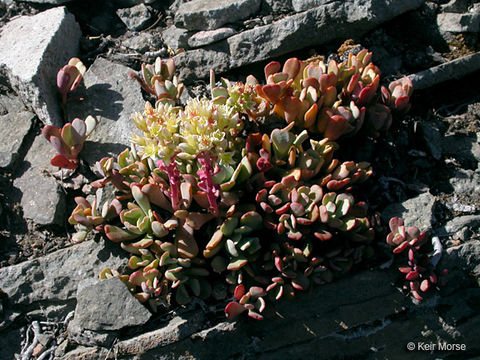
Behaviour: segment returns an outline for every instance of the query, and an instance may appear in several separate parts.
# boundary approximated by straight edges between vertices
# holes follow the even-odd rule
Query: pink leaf
[[[229,320],[234,318],[246,310],[246,308],[238,303],[236,302],[230,302],[225,308],[225,314],[227,319]]]

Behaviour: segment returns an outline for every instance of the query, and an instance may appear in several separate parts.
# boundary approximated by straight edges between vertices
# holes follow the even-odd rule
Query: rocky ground
[[[120,358],[157,359],[193,358],[199,359],[358,358],[419,358],[463,359],[479,355],[480,295],[480,142],[480,2],[476,0],[427,1],[333,0],[138,1],[132,0],[95,1],[41,0],[26,2],[0,0],[0,256],[0,359],[23,358],[93,359]],[[439,267],[449,269],[448,284],[418,305],[396,289],[397,271],[378,267],[388,256],[380,244],[376,261],[336,282],[313,290],[292,302],[280,302],[271,319],[261,322],[248,321],[224,322],[223,307],[206,307],[200,303],[155,316],[138,303],[116,279],[99,282],[95,280],[103,267],[120,268],[126,261],[121,249],[99,237],[73,245],[67,218],[73,207],[73,197],[93,191],[86,184],[95,178],[92,167],[96,160],[123,150],[135,130],[129,115],[143,108],[143,93],[127,73],[139,69],[142,62],[153,62],[156,57],[174,57],[180,77],[190,87],[186,97],[205,94],[209,68],[233,80],[243,80],[250,72],[262,79],[263,66],[272,59],[300,58],[356,51],[362,46],[374,52],[374,62],[382,69],[384,82],[408,74],[417,88],[411,100],[413,107],[402,123],[394,124],[387,138],[376,141],[356,139],[343,146],[345,158],[372,162],[376,175],[364,186],[364,195],[373,210],[382,212],[384,220],[396,215],[440,238],[445,249]],[[67,119],[95,115],[100,123],[83,150],[80,171],[63,179],[48,162],[55,152],[39,133],[44,124],[62,125],[63,119],[55,86],[56,71],[75,55],[89,67],[81,87],[68,98]],[[432,344],[465,344],[465,350],[407,350],[408,342]]]

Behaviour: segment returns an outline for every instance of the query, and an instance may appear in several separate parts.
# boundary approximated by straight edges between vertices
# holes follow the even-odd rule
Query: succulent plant
[[[403,112],[407,112],[410,108],[411,104],[409,104],[410,97],[413,91],[413,84],[410,78],[404,77],[399,80],[394,81],[389,84],[388,88],[384,87],[381,88],[381,92],[383,101],[391,108],[396,111]]]
[[[407,78],[391,83],[388,89],[383,87],[381,91],[382,98],[387,107],[381,108],[376,107],[379,96],[378,91],[380,83],[380,70],[371,62],[372,54],[363,48],[357,55],[349,54],[348,60],[338,64],[335,60],[330,60],[327,65],[322,59],[316,59],[307,63],[294,58],[288,59],[283,66],[277,62],[272,62],[266,65],[265,69],[266,85],[256,84],[256,90],[259,96],[263,98],[273,105],[273,112],[287,121],[314,133],[319,133],[331,140],[335,140],[342,136],[355,134],[363,129],[370,135],[377,137],[389,129],[391,122],[390,108],[397,110],[408,110],[408,101],[413,89],[411,81]],[[257,80],[251,80],[252,84]]]
[[[42,131],[43,136],[50,142],[57,152],[58,154],[51,159],[51,164],[61,168],[72,169],[76,169],[78,165],[78,156],[88,135],[93,131],[96,125],[96,121],[92,116],[88,116],[85,121],[77,118],[70,123],[65,124],[61,130],[53,125],[48,125],[43,128]]]
[[[375,231],[366,203],[354,200],[357,185],[367,180],[373,172],[369,163],[336,159],[335,152],[340,146],[334,140],[342,136],[365,132],[372,136],[381,136],[390,126],[393,114],[400,114],[406,110],[412,87],[408,80],[400,80],[379,91],[380,71],[371,61],[371,53],[364,49],[341,63],[317,59],[304,62],[295,58],[287,60],[284,65],[274,61],[265,67],[266,84],[262,85],[251,75],[242,83],[222,79],[218,87],[212,71],[210,81],[212,99],[192,99],[182,106],[177,105],[183,88],[174,75],[174,60],[156,60],[154,65],[143,64],[140,75],[131,74],[146,91],[158,98],[154,106],[147,102],[142,113],[133,115],[133,122],[141,133],[132,137],[132,146],[113,158],[104,157],[96,165],[100,179],[92,183],[93,188],[105,188],[109,182],[115,189],[115,199],[98,209],[96,199],[76,198],[77,206],[69,219],[78,231],[73,239],[82,240],[90,230],[100,232],[129,253],[128,268],[123,274],[111,269],[102,270],[100,278],[119,277],[136,297],[154,310],[173,301],[181,305],[188,304],[194,297],[224,299],[231,293],[232,299],[225,308],[226,318],[231,319],[243,312],[256,319],[262,319],[266,302],[292,296],[317,284],[323,284],[348,271],[372,254]],[[61,164],[74,166],[86,133],[77,119],[62,132],[50,128],[45,131],[46,136],[62,153]],[[408,235],[398,223],[388,241],[400,247]],[[274,113],[288,122],[284,128],[277,128],[271,120]],[[425,260],[419,254],[411,260],[411,272]]]
[[[210,265],[215,273],[226,273],[226,283],[233,285],[241,284],[244,280],[244,278],[249,277],[256,281],[261,281],[253,269],[252,264],[259,259],[260,255],[261,245],[260,239],[257,232],[263,228],[263,220],[261,215],[255,211],[249,210],[247,205],[242,211],[238,212],[232,209],[231,212],[235,211],[217,228],[206,245],[202,255],[207,259],[211,259]]]
[[[64,107],[67,100],[67,94],[74,91],[78,86],[86,70],[86,68],[82,62],[77,58],[73,58],[69,60],[68,64],[59,70],[57,74],[57,87],[59,91],[62,96],[62,103]]]
[[[241,113],[245,113],[252,119],[265,115],[270,110],[268,102],[256,93],[255,89],[258,84],[257,79],[251,75],[248,76],[245,83],[239,82],[232,84],[227,78],[221,78],[221,86],[215,86],[215,75],[212,69],[210,75],[210,85],[212,102],[216,104],[226,105]]]
[[[157,100],[157,103],[165,103],[174,106],[178,103],[184,89],[184,84],[179,82],[177,77],[174,75],[175,71],[175,65],[173,59],[162,60],[161,58],[157,57],[154,65],[142,63],[140,75],[130,72],[130,76],[134,79],[138,81],[141,86],[146,92],[155,96]]]
[[[250,287],[248,292],[245,292],[245,285],[239,285],[235,288],[234,295],[234,299],[237,301],[233,301],[227,304],[225,308],[225,314],[227,319],[233,319],[244,311],[248,311],[248,316],[257,320],[262,320],[264,317],[260,314],[264,311],[266,304],[263,298],[266,294],[265,290],[260,287],[255,287],[257,286]]]
[[[70,224],[75,225],[77,231],[73,236],[73,242],[79,242],[84,241],[88,233],[94,229],[98,231],[103,231],[102,225],[106,222],[120,215],[122,209],[122,205],[116,198],[110,202],[106,202],[102,205],[101,210],[98,209],[97,204],[97,200],[96,196],[91,204],[86,198],[76,196],[75,201],[77,205],[68,220]]]
[[[399,266],[398,269],[404,276],[407,284],[403,288],[408,292],[410,292],[413,297],[418,300],[423,300],[422,293],[426,293],[430,289],[438,284],[439,280],[429,256],[428,256],[423,247],[427,244],[427,237],[425,232],[420,233],[418,227],[412,226],[406,229],[404,225],[403,219],[395,217],[390,219],[389,226],[391,231],[387,236],[386,240],[387,244],[394,246],[393,253],[398,256],[406,257],[407,263]],[[444,271],[443,275],[447,275]],[[442,275],[442,282],[444,280]]]

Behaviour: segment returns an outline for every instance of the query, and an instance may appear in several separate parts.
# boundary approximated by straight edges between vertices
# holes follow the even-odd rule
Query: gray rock
[[[240,358],[253,359],[283,359],[287,358],[298,359],[317,358],[321,348],[321,359],[335,359],[342,351],[342,347],[348,348],[348,343],[358,337],[359,342],[366,343],[362,349],[355,352],[350,358],[363,358],[372,344],[367,341],[367,336],[372,335],[390,323],[390,318],[403,311],[402,307],[406,304],[404,296],[391,285],[392,272],[366,271],[342,279],[333,283],[313,288],[308,293],[298,294],[293,302],[287,301],[278,301],[267,320],[253,323],[245,317],[233,322],[224,322],[207,327],[203,326],[190,335],[181,337],[175,336],[173,341],[164,343],[155,337],[148,338],[149,333],[128,340],[130,346],[127,351],[123,341],[113,348],[118,351],[119,358],[137,355],[141,359],[210,359],[223,360]],[[323,339],[326,344],[319,347],[310,347],[308,352],[299,357],[293,352],[289,352],[288,356],[283,355],[295,345],[309,344],[313,341]],[[338,338],[342,346],[330,350],[328,344]],[[141,342],[133,342],[141,337]],[[381,346],[385,349],[385,339]],[[328,356],[323,355],[328,351]]]
[[[446,203],[447,208],[451,209],[456,212],[465,213],[475,213],[478,208],[478,194],[480,190],[480,173],[472,170],[465,170],[461,169],[454,174],[456,175],[449,180],[449,181],[454,191],[447,204]],[[460,238],[464,238],[464,236],[460,236]]]
[[[480,160],[480,152],[479,135],[469,136],[462,134],[453,134],[442,137],[442,150],[445,156],[455,158],[463,167],[473,169],[477,168],[477,165]]]
[[[152,17],[152,15],[148,8],[143,3],[129,8],[119,9],[117,10],[117,14],[125,25],[126,25],[128,29],[136,31],[142,30],[146,28]]]
[[[113,3],[116,8],[126,8],[135,6],[145,1],[139,0],[112,0]]]
[[[168,345],[172,344],[188,337],[198,331],[202,328],[205,320],[205,315],[201,312],[197,311],[197,312],[175,317],[167,324],[159,329],[145,333],[140,335],[117,343],[114,348],[117,354],[122,355],[139,355],[151,350],[157,349],[161,349]]]
[[[462,13],[467,12],[469,7],[470,1],[468,0],[452,0],[448,2],[448,3],[441,6],[441,11],[443,12],[458,13]]]
[[[149,50],[154,40],[152,34],[142,32],[129,38],[124,40],[121,44],[129,49],[143,53]]]
[[[449,180],[449,181],[453,188],[455,194],[460,195],[468,195],[478,193],[480,190],[480,174],[472,170],[465,170],[461,169],[455,173],[455,176]]]
[[[192,30],[211,30],[216,29],[227,23],[233,23],[237,21],[245,19],[259,11],[261,3],[261,0],[194,0],[180,5],[175,15],[175,22],[177,26]]]
[[[76,343],[80,345],[89,346],[100,346],[104,347],[109,348],[115,339],[118,335],[118,331],[94,331],[82,328],[77,322],[71,321],[67,327],[68,337],[69,341]],[[103,317],[96,315],[100,319]]]
[[[179,7],[184,3],[191,1],[192,0],[174,0],[170,6],[169,5],[169,9],[172,13],[176,13],[177,12]]]
[[[292,11],[293,9],[292,4],[292,0],[285,0],[281,1],[275,0],[262,0],[262,4],[261,6],[262,12],[275,13],[275,14],[282,13],[288,13]]]
[[[139,84],[130,78],[129,73],[132,70],[125,66],[113,63],[103,58],[98,58],[85,73],[84,80],[85,88],[78,91],[85,101],[69,103],[68,111],[70,120],[76,117],[84,119],[90,114],[97,119],[97,126],[86,141],[84,148],[80,155],[93,167],[96,161],[104,157],[115,156],[129,146],[131,137],[137,130],[131,118],[132,113],[143,111],[144,102]]]
[[[193,48],[208,45],[231,36],[237,32],[233,29],[228,27],[218,29],[205,31],[200,31],[196,33],[188,39],[188,45]]]
[[[57,359],[61,360],[91,360],[106,359],[111,352],[101,347],[87,347],[81,346],[68,352],[62,356]]]
[[[334,40],[360,36],[368,31],[389,20],[407,11],[415,9],[422,4],[424,0],[410,0],[386,3],[380,0],[356,0],[352,1],[338,1],[317,7],[307,11],[284,18],[268,25],[260,26],[233,36],[208,46],[201,50],[197,49],[178,54],[175,58],[180,77],[186,84],[196,79],[208,77],[209,69],[214,69],[217,73],[285,54],[299,49],[323,44]]]
[[[32,220],[39,225],[49,225],[51,224],[64,225],[65,219],[65,197],[61,187],[53,177],[46,172],[56,169],[50,165],[49,160],[57,154],[53,148],[42,135],[38,135],[35,139],[25,158],[24,167],[25,170],[20,177],[14,180],[13,185],[22,192],[21,203],[24,217]]]
[[[196,49],[183,52],[175,56],[174,59],[178,75],[181,80],[186,83],[192,82],[197,79],[205,78],[208,76],[210,69],[214,69],[216,74],[225,72],[231,68],[230,63],[231,59],[228,53],[228,47],[223,51],[218,51],[218,45],[217,50],[203,49]],[[223,41],[218,43],[219,44],[223,44]]]
[[[19,152],[25,137],[31,130],[33,123],[34,114],[29,111],[26,111],[25,107],[20,99],[16,97],[12,97],[5,95],[0,95],[0,139],[3,139],[0,143],[0,168],[11,166],[20,156]],[[12,131],[12,124],[15,124],[15,131]]]
[[[93,241],[89,241],[66,248],[37,259],[6,267],[0,269],[0,287],[8,296],[10,305],[22,311],[34,308],[46,307],[50,304],[72,301],[76,296],[78,286],[81,280],[97,277],[101,270],[107,267],[117,269],[124,265],[127,258],[126,253],[115,244],[101,239],[100,243]],[[70,310],[74,310],[71,305]]]
[[[236,322],[222,322],[210,328],[201,331],[197,333],[192,335],[192,339],[200,339],[203,341],[216,337],[219,333],[226,332],[230,332],[235,331],[238,327]]]
[[[84,329],[96,331],[102,331],[119,330],[126,327],[144,325],[152,315],[130,292],[125,284],[119,278],[111,278],[106,280],[99,280],[92,284],[90,283],[82,288],[79,285],[79,290],[77,296],[77,305],[75,311],[75,316],[72,322],[76,325]]]
[[[462,229],[467,227],[470,228],[475,228],[479,226],[480,224],[480,215],[465,215],[467,216],[462,216],[456,217],[446,223],[445,227],[445,231],[448,233],[455,233]]]
[[[447,32],[458,33],[471,32],[475,33],[480,31],[480,13],[464,13],[466,14],[450,13],[445,12],[437,14],[437,21],[438,27],[441,32]]]
[[[47,176],[32,168],[26,171],[22,176],[14,180],[13,185],[22,192],[21,204],[24,217],[31,220],[38,225],[48,225],[55,224],[60,226],[64,224],[65,220],[65,201],[64,194],[60,186],[53,177]]]
[[[448,258],[440,264],[448,267],[448,265],[456,267],[463,267],[470,272],[479,280],[480,276],[480,240],[472,240],[458,246],[447,249]]]
[[[426,192],[404,202],[390,205],[385,208],[382,213],[382,219],[387,223],[391,217],[398,217],[403,218],[406,226],[417,226],[422,231],[427,231],[432,229],[432,221],[434,220],[433,213],[433,209],[435,202],[435,197],[429,193]]]
[[[442,156],[442,136],[437,126],[429,122],[422,121],[420,123],[420,127],[423,138],[428,149],[433,158],[437,160],[440,160]]]
[[[188,48],[188,39],[191,34],[188,30],[179,28],[173,25],[165,29],[162,33],[162,38],[164,43],[174,51],[184,48]]]
[[[478,52],[439,65],[431,68],[408,76],[412,81],[415,89],[419,90],[429,88],[449,80],[459,79],[469,74],[480,70],[480,52]]]
[[[68,13],[65,7],[58,7],[40,13],[34,16],[23,16],[9,22],[1,29],[0,38],[0,75],[4,74],[8,79],[11,85],[21,97],[25,104],[32,107],[42,122],[59,126],[63,123],[62,115],[56,82],[56,76],[59,69],[67,63],[70,58],[77,55],[79,42],[81,35],[80,28],[72,14]]]
[[[311,9],[311,8],[327,4],[337,0],[292,0],[292,6],[294,10],[294,11],[299,12]]]
[[[42,4],[47,4],[58,5],[73,1],[75,0],[19,0],[17,1],[24,2],[28,2]]]

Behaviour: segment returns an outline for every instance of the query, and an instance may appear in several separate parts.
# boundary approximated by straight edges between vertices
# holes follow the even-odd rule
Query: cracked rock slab
[[[96,281],[85,286],[79,289],[77,295],[77,304],[73,321],[77,325],[84,329],[96,331],[107,331],[118,330],[130,326],[137,326],[145,324],[152,315],[130,292],[127,287],[119,278],[114,277],[109,279]]]
[[[125,253],[117,245],[110,242],[101,240],[101,242],[89,241],[69,247],[39,258],[8,267],[0,268],[0,287],[8,296],[10,306],[24,311],[31,307],[38,308],[48,306],[48,302],[56,302],[67,301],[75,299],[80,280],[96,278],[102,269],[106,267],[117,269],[125,263],[126,259]]]
[[[292,0],[292,6],[294,10],[294,11],[299,12],[311,9],[311,8],[323,5],[325,5],[332,2],[337,0]]]
[[[412,81],[415,89],[418,90],[429,88],[439,84],[443,82],[455,79],[459,79],[477,71],[480,69],[480,52],[476,52],[476,53],[464,56],[456,59],[430,68],[408,76]]]
[[[12,166],[15,161],[20,157],[20,150],[26,136],[31,130],[33,123],[34,114],[26,110],[24,104],[19,98],[6,95],[0,95],[0,139],[3,139],[0,143],[0,168],[5,167]],[[15,131],[12,132],[11,125],[15,123]]]
[[[219,28],[223,25],[229,23],[233,23],[240,20],[244,20],[259,11],[262,0],[193,0],[193,1],[182,3],[179,7],[175,15],[175,22],[177,26],[185,28],[189,30],[213,30]]]
[[[188,44],[191,48],[205,46],[229,37],[235,34],[237,32],[233,28],[225,27],[214,30],[204,31],[200,31],[191,36],[188,40]]]
[[[64,224],[66,214],[65,213],[66,206],[64,193],[54,177],[48,174],[48,172],[57,169],[50,165],[49,160],[57,154],[53,148],[42,135],[38,135],[35,139],[24,160],[23,167],[24,171],[21,176],[14,180],[13,185],[22,193],[20,202],[23,210],[24,217],[31,220],[36,224],[41,225],[49,225],[53,224],[60,225]]]
[[[58,70],[66,64],[70,58],[77,55],[81,31],[73,15],[68,12],[65,7],[57,7],[32,16],[22,16],[9,22],[0,31],[0,74],[6,77],[15,91],[19,94],[25,104],[32,107],[35,112],[43,123],[59,126],[63,123],[61,108],[56,83],[56,77]]]
[[[201,49],[189,50],[174,57],[179,73],[179,78],[186,83],[199,79],[208,77],[209,69],[213,69],[218,73],[286,54],[293,51],[330,42],[334,40],[360,36],[381,24],[408,11],[418,7],[425,1],[421,0],[409,0],[386,3],[382,0],[356,0],[352,1],[337,1],[324,5],[287,17],[267,25],[257,27],[237,34]],[[194,0],[184,5],[193,4]]]
[[[205,320],[205,315],[199,311],[188,315],[174,317],[168,324],[159,329],[145,333],[133,338],[119,342],[115,346],[116,353],[120,355],[138,355],[143,354],[149,351],[159,351],[164,352],[164,347],[168,346],[188,337],[201,329]]]
[[[97,120],[97,125],[94,131],[90,134],[80,155],[92,168],[97,161],[104,157],[116,156],[130,145],[131,138],[134,133],[139,133],[131,119],[132,114],[143,111],[145,102],[142,97],[140,85],[129,77],[130,68],[114,63],[102,58],[97,58],[84,75],[84,88],[77,89],[78,93],[84,100],[70,103],[68,109],[70,121],[77,117],[83,119],[90,115],[94,116]]]

